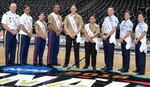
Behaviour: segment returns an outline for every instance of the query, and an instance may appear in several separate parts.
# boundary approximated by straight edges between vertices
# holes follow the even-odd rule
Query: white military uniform
[[[118,25],[118,20],[116,16],[112,15],[113,16],[107,16],[104,20],[103,24],[104,30],[104,34],[108,34],[112,29],[112,27],[117,27]],[[116,44],[116,40],[115,35],[116,37],[116,32],[114,32],[110,37],[109,42],[112,43]]]
[[[32,29],[33,21],[33,20],[31,16],[24,13],[21,17],[20,20],[20,24],[24,25],[25,29],[27,29],[28,32],[31,32],[33,28]],[[19,33],[20,34],[25,35],[29,35],[21,29]]]
[[[4,39],[5,48],[5,56],[6,60],[5,58],[6,64],[14,64],[15,60],[16,48],[17,39],[16,41],[16,35],[14,35],[9,32],[8,33],[6,29],[5,36],[5,41]],[[17,13],[13,13],[10,11],[6,12],[2,17],[2,21],[1,22],[2,24],[6,24],[10,30],[14,29],[12,30],[17,30],[19,23],[19,17],[20,19],[19,15],[15,14]]]
[[[13,13],[10,11],[6,12],[2,17],[2,21],[1,22],[2,24],[6,24],[9,28],[10,29],[15,29],[16,30],[19,24],[19,20],[20,16],[15,13]]]
[[[133,25],[133,24],[130,19],[126,21],[125,20],[121,22],[120,27],[120,38],[123,38],[126,34],[128,31],[132,31]],[[132,40],[131,37],[131,35],[129,35],[125,40],[125,41],[127,44],[126,45],[126,49],[130,49]]]
[[[135,37],[138,38],[139,38],[139,37],[142,33],[143,32],[147,32],[148,28],[147,24],[143,21],[143,22],[138,23],[137,27],[136,25],[135,33]],[[147,48],[146,39],[146,35],[139,41],[141,41],[140,52],[141,52],[145,51],[143,52],[147,53]]]

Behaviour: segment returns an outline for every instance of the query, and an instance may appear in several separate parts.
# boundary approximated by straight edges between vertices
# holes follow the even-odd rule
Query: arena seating
[[[87,23],[90,15],[94,14],[96,17],[97,23],[101,26],[103,20],[107,15],[106,9],[110,6],[111,6],[115,7],[116,11],[115,14],[118,18],[120,22],[123,20],[123,13],[127,10],[131,11],[133,13],[132,20],[134,24],[134,30],[135,28],[136,23],[137,25],[137,20],[136,20],[137,15],[140,10],[139,8],[142,7],[146,8],[147,7],[150,5],[150,1],[148,0],[1,0],[0,19],[1,21],[2,14],[4,14],[8,10],[10,3],[14,2],[17,3],[18,8],[17,12],[19,15],[23,14],[23,6],[25,5],[29,5],[31,8],[31,16],[33,17],[34,21],[34,23],[37,19],[37,13],[42,10],[43,11],[45,11],[46,15],[47,16],[48,16],[48,14],[52,12],[52,8],[53,4],[57,2],[58,3],[61,5],[61,9],[60,13],[63,18],[64,19],[67,14],[69,14],[70,11],[69,10],[71,4],[76,4],[78,9],[78,13],[82,16],[85,23]],[[150,17],[147,16],[146,21],[150,27],[150,18]],[[149,29],[149,33],[148,31],[147,37],[149,37],[150,39],[150,28]],[[118,37],[119,32],[118,30],[117,39]],[[46,19],[47,22],[47,17]],[[147,14],[148,16],[148,13]]]

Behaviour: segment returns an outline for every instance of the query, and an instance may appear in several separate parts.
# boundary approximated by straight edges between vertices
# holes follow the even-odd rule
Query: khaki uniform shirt
[[[43,32],[40,26],[36,23],[34,24],[35,28],[36,32],[37,31],[41,30]],[[47,32],[47,25],[45,21],[42,22],[45,27],[45,35]],[[37,37],[41,37],[37,34],[36,35]]]
[[[90,27],[89,27],[91,31],[92,31],[95,36],[96,33],[100,33],[100,29],[98,24],[94,23],[96,24],[92,25],[90,23]],[[86,42],[89,42],[86,36],[85,35],[85,34],[84,34],[85,39]],[[84,28],[84,33],[85,33],[86,33],[86,30]]]
[[[75,33],[73,28],[72,27],[71,23],[69,19],[68,15],[67,15],[64,21],[64,25],[66,25],[68,30],[71,34],[74,34]],[[78,29],[80,25],[83,25],[83,21],[81,16],[77,14],[76,14],[74,18]],[[68,35],[67,32],[66,35]],[[70,15],[70,14],[69,13],[69,15]]]
[[[58,28],[56,22],[54,18],[51,14],[49,14],[48,19],[48,23],[53,25],[54,29],[58,30],[58,31],[62,31],[62,26],[63,26],[62,22],[62,18],[59,14],[58,17],[60,21],[60,30]]]

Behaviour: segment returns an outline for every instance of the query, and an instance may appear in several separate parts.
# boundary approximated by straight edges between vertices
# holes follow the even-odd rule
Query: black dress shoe
[[[102,72],[108,72],[113,69],[111,68],[106,68],[102,70],[104,71]]]
[[[139,72],[139,73],[136,74],[138,75],[145,75],[145,73],[143,73]]]
[[[63,66],[64,68],[69,66],[65,64]]]
[[[55,66],[61,66],[61,64],[52,64]]]
[[[88,66],[84,66],[83,69],[88,69]]]
[[[78,65],[76,65],[76,68],[79,69],[81,67]]]
[[[119,68],[121,69],[118,69],[118,71],[122,71],[123,68]]]
[[[95,72],[96,71],[96,67],[93,67],[93,71]]]
[[[35,63],[32,65],[36,66],[39,64]]]
[[[52,67],[52,64],[47,64],[47,67]]]
[[[128,72],[128,69],[122,69],[121,72]]]
[[[106,70],[107,69],[106,65],[105,67],[101,68],[101,70]]]
[[[23,63],[19,65],[24,66],[27,65]]]
[[[41,66],[47,66],[42,63],[38,65]]]
[[[16,65],[14,63],[10,63],[7,65],[11,66]]]
[[[131,72],[135,73],[138,73],[140,71],[136,70]]]
[[[24,63],[24,65],[31,65],[28,63]]]

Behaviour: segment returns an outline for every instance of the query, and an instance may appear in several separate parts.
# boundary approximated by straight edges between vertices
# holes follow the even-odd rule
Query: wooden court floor
[[[122,64],[122,56],[119,54],[115,54],[114,59],[114,70],[119,70],[117,69],[121,68]],[[96,68],[99,69],[103,67],[104,67],[104,55],[101,51],[101,53],[98,53],[97,56],[97,62],[96,66],[97,64]],[[146,62],[147,60],[146,65],[146,74],[142,77],[145,77],[150,78],[150,57],[147,57]],[[132,73],[133,70],[135,70],[135,56],[133,55],[131,55],[130,62],[130,68],[129,73]],[[33,63],[33,57],[34,47],[30,47],[28,57],[28,63],[31,64]],[[63,50],[59,51],[59,53],[58,57],[59,63],[63,65],[65,56],[65,51],[61,51]],[[5,62],[4,53],[4,49],[1,45],[0,48],[0,64],[4,64]],[[70,65],[74,64],[74,54],[75,53],[71,52],[70,63]],[[47,53],[47,49],[45,49],[43,61],[45,65],[46,63]],[[82,69],[85,63],[85,60],[82,60],[80,63],[80,69]],[[84,52],[80,52],[80,59],[84,57],[85,56]],[[90,66],[89,68],[91,68]]]

